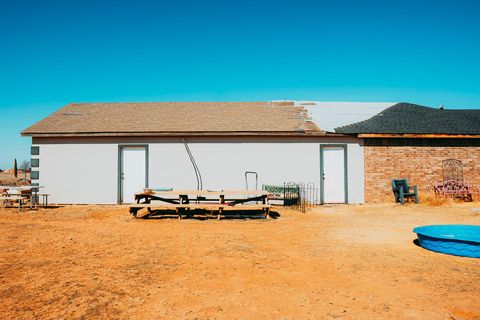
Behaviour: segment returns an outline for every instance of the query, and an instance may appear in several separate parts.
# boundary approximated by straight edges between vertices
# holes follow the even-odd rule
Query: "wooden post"
[[[39,209],[37,208],[39,199],[38,194],[38,188],[35,188],[34,195],[34,206],[36,210]],[[33,192],[31,191],[30,191],[31,193]]]
[[[219,220],[221,219],[221,215],[223,212],[223,207],[220,207],[225,204],[225,195],[219,195],[220,200],[219,201],[220,205],[217,218]]]
[[[265,216],[265,219],[268,219],[269,215],[269,208],[267,207],[268,208],[263,208]],[[263,205],[266,205],[267,203],[267,195],[263,195],[262,197],[262,201]]]

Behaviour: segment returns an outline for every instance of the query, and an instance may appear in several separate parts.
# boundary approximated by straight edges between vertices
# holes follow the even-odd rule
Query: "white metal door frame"
[[[143,148],[145,151],[145,188],[147,188],[149,184],[149,153],[148,144],[127,144],[123,145],[118,145],[118,164],[117,191],[118,189],[117,196],[117,203],[119,204],[123,203],[123,181],[122,177],[123,169],[123,153],[124,149],[133,148]]]
[[[348,165],[347,150],[347,144],[320,144],[320,203],[323,204],[325,203],[324,198],[324,148],[333,147],[339,147],[343,148],[344,152],[344,203],[348,204],[348,168],[347,163]]]

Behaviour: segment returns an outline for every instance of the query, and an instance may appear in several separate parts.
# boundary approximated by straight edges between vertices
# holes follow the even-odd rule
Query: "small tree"
[[[16,179],[18,175],[17,161],[18,160],[14,159],[14,175]]]
[[[23,170],[23,176],[24,184],[27,185],[27,171],[29,171],[31,167],[30,166],[30,161],[24,160],[21,165],[21,169]]]
[[[30,169],[30,161],[24,160],[22,163],[20,168],[25,172],[29,171]]]

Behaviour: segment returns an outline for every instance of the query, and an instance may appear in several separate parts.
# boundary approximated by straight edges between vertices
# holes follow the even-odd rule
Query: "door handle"
[[[322,175],[322,180],[325,180],[325,176],[323,172]]]

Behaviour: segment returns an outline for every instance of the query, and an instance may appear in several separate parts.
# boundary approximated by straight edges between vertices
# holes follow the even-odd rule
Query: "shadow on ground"
[[[239,210],[237,211],[233,211],[221,214],[221,220],[242,219],[265,219],[264,213],[262,211],[244,210]],[[179,214],[174,210],[153,210],[137,218],[141,219],[179,219]],[[192,210],[187,214],[182,214],[182,219],[189,219],[202,220],[217,219],[217,212],[213,212],[208,210]],[[273,219],[277,219],[281,216],[279,212],[275,211],[269,211],[269,218]]]

